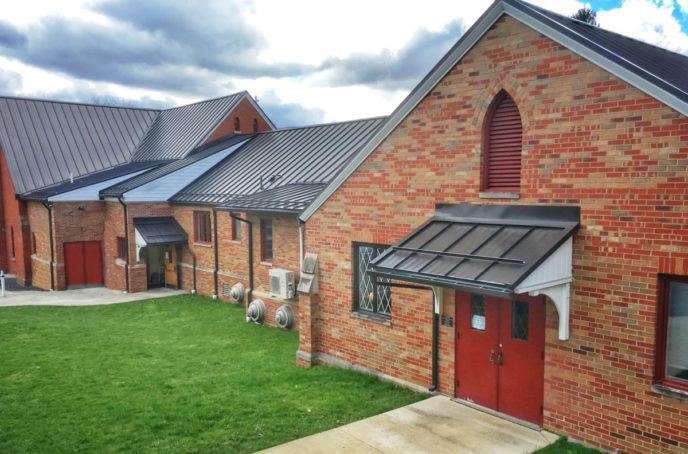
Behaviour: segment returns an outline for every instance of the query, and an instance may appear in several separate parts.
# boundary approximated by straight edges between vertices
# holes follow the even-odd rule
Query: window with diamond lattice
[[[391,312],[391,288],[386,285],[378,285],[377,297],[373,299],[374,286],[370,275],[366,273],[368,271],[371,261],[383,252],[388,246],[376,244],[358,243],[354,243],[353,247],[354,269],[354,296],[354,310],[376,314],[382,316],[388,317]],[[389,279],[383,279],[382,282],[389,282]]]
[[[512,304],[512,338],[527,341],[528,339],[528,333],[529,311],[528,303],[515,300]]]

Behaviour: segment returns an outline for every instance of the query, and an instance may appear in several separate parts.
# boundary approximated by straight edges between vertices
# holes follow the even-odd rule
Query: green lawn
[[[569,442],[566,437],[562,437],[551,445],[537,451],[532,454],[603,454],[603,451],[598,450],[586,447],[576,443]]]
[[[118,452],[252,452],[415,402],[426,397],[367,376],[329,367],[304,369],[294,366],[299,334],[245,323],[244,309],[199,296],[187,295],[133,303],[90,307],[34,307],[0,308],[0,453]]]

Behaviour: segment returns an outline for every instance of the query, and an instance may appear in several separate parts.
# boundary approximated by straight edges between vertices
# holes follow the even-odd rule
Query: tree
[[[580,8],[576,13],[571,16],[571,18],[576,19],[594,26],[599,26],[599,23],[597,21],[597,12],[590,8]]]

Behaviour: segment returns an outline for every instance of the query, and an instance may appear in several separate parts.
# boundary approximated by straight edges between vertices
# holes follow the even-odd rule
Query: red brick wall
[[[294,217],[278,216],[263,216],[249,215],[247,219],[253,223],[254,299],[260,298],[265,302],[267,311],[266,323],[274,326],[274,312],[285,302],[269,297],[269,271],[272,267],[288,269],[298,274],[299,268],[299,252],[298,223]],[[232,240],[231,219],[228,212],[217,211],[218,229],[218,299],[232,302],[231,297],[223,295],[223,284],[229,288],[241,281],[245,289],[249,289],[248,266],[248,225],[243,224],[241,240]],[[197,293],[212,296],[214,292],[214,242],[209,245],[195,242],[193,216],[194,211],[210,211],[212,220],[212,210],[202,206],[174,205],[173,209],[175,217],[190,237],[189,245],[196,256],[196,265]],[[274,258],[271,264],[261,262],[261,249],[260,218],[273,220],[273,242]],[[181,287],[186,290],[191,290],[193,285],[193,258],[185,247],[181,253],[182,278]],[[292,302],[294,311],[297,315],[296,302]],[[242,218],[247,216],[242,213],[238,213]]]
[[[124,218],[124,211],[122,206],[119,202],[113,201],[109,201],[105,203],[105,217],[104,228],[103,251],[104,281],[107,288],[123,291],[126,291],[125,260],[117,258],[118,252],[117,237],[125,237]],[[133,236],[129,242],[135,242]],[[132,259],[136,257],[133,254]]]
[[[18,282],[31,285],[30,232],[26,203],[16,199],[14,188],[4,154],[0,148],[0,189],[2,201],[1,206],[0,245],[0,268],[7,273],[17,274]],[[14,232],[14,248],[15,254],[12,258],[12,228]]]
[[[685,452],[688,448],[688,403],[652,392],[658,273],[688,273],[682,267],[688,256],[688,119],[550,40],[510,18],[501,18],[493,27],[307,223],[306,250],[320,255],[320,301],[315,308],[317,324],[313,349],[426,387],[431,376],[431,297],[425,292],[394,289],[391,326],[360,320],[352,316],[352,240],[394,244],[433,214],[435,203],[461,203],[567,204],[581,206],[581,229],[574,241],[574,280],[571,297],[571,339],[557,341],[557,313],[548,302],[544,411],[544,427],[610,450],[629,452]],[[518,200],[479,198],[483,121],[493,97],[503,88],[511,94],[520,109],[524,127],[521,193]],[[454,335],[451,328],[441,327],[440,350],[440,390],[454,394]],[[454,316],[452,292],[445,292],[445,314]]]
[[[64,243],[73,242],[101,242],[101,255],[104,249],[103,243],[104,239],[105,202],[97,201],[90,202],[57,202],[53,204],[53,221],[55,276],[55,290],[62,290],[66,288],[65,262],[64,255]],[[43,244],[40,249],[44,250],[45,246]]]
[[[219,126],[213,131],[206,141],[206,143],[231,133],[235,132],[235,118],[240,118],[240,131],[245,134],[254,132],[253,127],[254,118],[258,120],[258,132],[267,131],[272,129],[246,98],[240,102],[238,106],[232,110]]]
[[[31,254],[31,265],[32,285],[44,289],[50,289],[51,284],[50,269],[50,239],[48,210],[39,202],[28,202],[28,215],[30,226],[31,235],[35,235],[36,241],[36,252]]]
[[[129,249],[129,291],[133,293],[147,290],[148,286],[146,262],[144,260],[136,261],[136,255],[134,218],[141,217],[172,216],[172,209],[169,204],[162,202],[155,202],[151,203],[143,202],[134,202],[132,203],[127,203],[128,235],[129,241],[128,245]],[[116,246],[116,237],[122,235],[113,231],[110,238],[107,239],[109,245]],[[114,203],[120,204],[117,202],[109,202]]]

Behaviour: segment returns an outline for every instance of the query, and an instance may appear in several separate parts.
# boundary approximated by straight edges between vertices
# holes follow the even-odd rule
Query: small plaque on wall
[[[453,317],[452,316],[442,315],[441,320],[441,324],[444,326],[453,327],[454,323]]]

